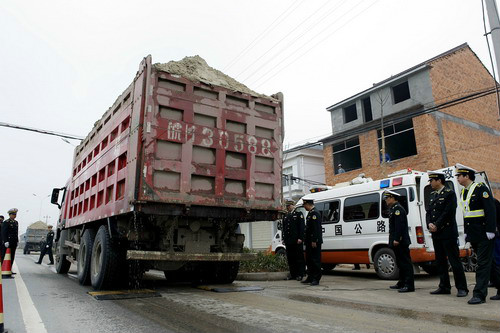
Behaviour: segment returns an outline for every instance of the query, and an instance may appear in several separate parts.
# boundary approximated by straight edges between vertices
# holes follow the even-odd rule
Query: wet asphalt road
[[[379,280],[372,271],[353,272],[349,269],[337,270],[325,276],[318,287],[305,286],[295,281],[237,281],[232,286],[259,286],[265,288],[260,291],[220,293],[194,288],[186,284],[168,284],[161,272],[149,272],[142,286],[158,291],[162,297],[134,299],[98,301],[87,294],[92,287],[80,286],[74,277],[56,274],[52,266],[34,264],[37,255],[24,255],[18,252],[15,259],[18,273],[14,279],[3,279],[4,326],[10,333],[79,332],[231,332],[242,333],[265,332],[475,332],[500,332],[500,302],[489,301],[485,304],[474,306],[466,305],[467,298],[458,298],[453,295],[432,296],[427,293],[437,285],[437,279],[424,274],[418,275],[416,280],[417,292],[403,295],[387,289],[393,282]],[[473,274],[467,274],[469,284],[473,283]]]

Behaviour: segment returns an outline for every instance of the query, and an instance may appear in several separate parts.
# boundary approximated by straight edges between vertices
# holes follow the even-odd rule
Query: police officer
[[[50,261],[48,265],[53,265],[54,263],[52,249],[53,241],[54,237],[54,233],[52,230],[52,225],[48,225],[48,232],[46,237],[46,241],[44,243],[42,247],[40,256],[38,262],[35,263],[37,264],[41,264],[44,256],[48,253]]]
[[[440,282],[438,288],[429,294],[451,294],[451,287],[448,270],[448,260],[452,268],[455,282],[455,286],[458,290],[457,297],[463,297],[467,296],[468,292],[467,284],[463,266],[459,258],[458,237],[458,230],[455,216],[456,214],[457,202],[455,192],[444,186],[445,182],[445,173],[436,171],[428,171],[429,181],[431,187],[434,191],[431,193],[429,206],[426,215],[427,228],[431,232]]]
[[[458,183],[463,187],[460,198],[460,203],[464,217],[464,232],[466,235],[466,241],[470,243],[477,255],[476,284],[473,292],[473,296],[468,302],[468,304],[480,304],[485,302],[490,274],[493,254],[493,250],[496,225],[496,214],[494,202],[489,189],[483,184],[474,182],[477,171],[469,167],[457,163],[456,168],[456,175]]]
[[[1,223],[1,240],[2,238],[1,247],[1,258],[3,263],[7,247],[11,249],[11,265],[13,265],[15,257],[15,253],[18,243],[18,223],[15,219],[17,215],[18,209],[13,208],[8,211],[9,218]]]
[[[322,234],[321,218],[319,213],[314,209],[314,201],[311,199],[303,199],[303,206],[308,212],[306,220],[305,236],[306,254],[307,278],[300,283],[308,283],[312,286],[318,285],[322,275],[321,270],[321,254]]]
[[[490,297],[490,300],[500,300],[500,203],[498,199],[494,199],[496,211],[496,220],[497,228],[496,235],[494,241],[494,252],[491,271],[490,280],[497,291],[496,295]]]
[[[297,281],[301,281],[304,275],[305,266],[303,246],[304,234],[304,217],[302,212],[295,210],[295,204],[293,200],[286,200],[286,206],[287,212],[283,219],[282,233],[283,241],[286,247],[287,258],[289,267],[290,273],[286,280],[296,279]]]
[[[386,203],[390,209],[389,216],[389,246],[394,251],[396,258],[396,263],[399,268],[399,280],[397,284],[389,288],[394,289],[399,289],[399,293],[413,292],[415,291],[414,282],[414,276],[412,263],[410,255],[409,246],[411,243],[408,231],[407,213],[401,204],[398,202],[399,194],[390,190],[386,190],[383,195]]]

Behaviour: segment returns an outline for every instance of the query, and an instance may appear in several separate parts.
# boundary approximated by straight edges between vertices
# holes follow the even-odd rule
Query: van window
[[[424,187],[424,203],[426,211],[429,209],[430,197],[431,192],[433,192],[432,188],[431,188],[430,184]],[[454,191],[454,187],[453,182],[449,181],[446,181],[444,185],[445,185],[445,187],[453,191]]]
[[[336,201],[326,202],[322,203],[322,209],[320,212],[322,219],[322,224],[326,224],[335,223],[339,222],[340,218],[340,201],[338,200],[334,200]]]
[[[379,218],[380,198],[379,192],[355,197],[346,198],[344,202],[344,210],[343,217],[345,222],[373,219]]]
[[[408,214],[408,201],[407,192],[406,188],[401,188],[397,189],[391,189],[391,191],[393,191],[401,195],[399,196],[398,201],[403,207],[406,211]],[[385,202],[385,200],[382,200],[382,217],[387,218],[389,217],[389,208]]]

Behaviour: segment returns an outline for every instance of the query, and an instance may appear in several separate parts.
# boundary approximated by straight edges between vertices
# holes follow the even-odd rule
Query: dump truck
[[[47,224],[42,221],[38,221],[33,223],[27,227],[26,233],[24,235],[24,241],[23,254],[30,254],[31,251],[40,251],[41,244],[45,239],[48,231]]]
[[[219,71],[212,68],[199,56],[187,57],[180,61],[154,65],[149,55],[141,63],[133,81],[104,114],[84,140],[75,149],[71,176],[65,186],[53,189],[51,202],[58,205],[61,211],[56,233],[56,272],[66,274],[72,263],[76,264],[80,284],[90,284],[97,290],[118,286],[127,277],[139,277],[146,271],[152,269],[164,271],[166,277],[180,273],[194,280],[215,283],[231,283],[237,275],[240,261],[250,259],[252,254],[243,253],[244,235],[240,233],[238,223],[243,222],[276,220],[282,209],[282,183],[283,95],[279,93],[269,96],[259,94]]]

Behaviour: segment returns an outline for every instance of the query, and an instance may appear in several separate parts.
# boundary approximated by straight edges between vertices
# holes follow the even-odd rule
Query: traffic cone
[[[2,263],[2,277],[5,278],[12,278],[11,263],[11,249],[7,247],[4,259]]]
[[[4,327],[3,304],[3,290],[2,277],[0,274],[0,333],[6,333],[5,329],[4,331]]]

